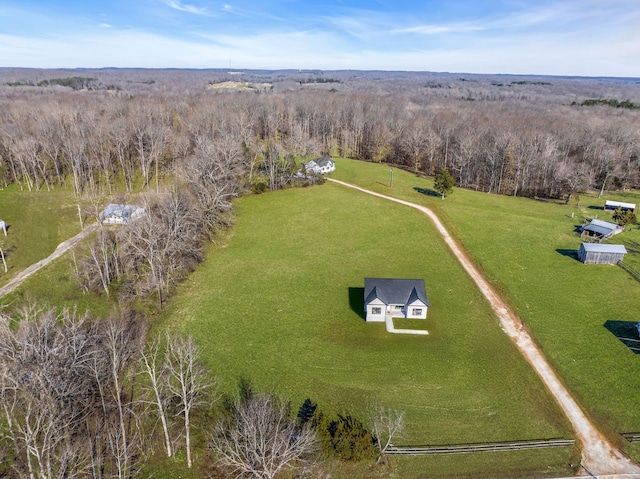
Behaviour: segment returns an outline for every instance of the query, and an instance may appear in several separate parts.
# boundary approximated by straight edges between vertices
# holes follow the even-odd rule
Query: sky
[[[134,67],[149,68],[211,68],[250,69],[395,70],[473,73],[640,77],[640,0],[443,0],[439,1],[379,0],[253,0],[26,0],[0,0],[0,67],[66,68]]]

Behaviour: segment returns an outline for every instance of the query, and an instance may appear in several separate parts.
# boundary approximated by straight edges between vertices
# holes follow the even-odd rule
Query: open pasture
[[[640,459],[640,448],[623,440],[615,433],[640,431],[640,356],[634,353],[611,332],[617,330],[630,331],[620,325],[633,325],[640,320],[640,284],[621,268],[611,265],[584,265],[577,260],[575,253],[581,241],[575,231],[585,217],[610,220],[611,213],[602,211],[605,198],[640,203],[640,194],[630,192],[606,195],[599,199],[594,195],[580,194],[580,204],[507,197],[458,189],[443,201],[430,194],[433,188],[432,180],[419,178],[406,172],[395,171],[393,188],[388,187],[389,167],[343,160],[337,162],[336,177],[387,194],[427,205],[436,210],[451,232],[457,236],[491,281],[527,324],[548,358],[589,414],[605,433],[620,444],[636,460]],[[628,251],[624,261],[636,269],[640,268],[640,230],[634,225],[627,232],[613,237],[607,242],[626,244]]]
[[[273,391],[292,402],[295,408],[308,396],[330,413],[351,412],[364,420],[375,403],[407,412],[407,434],[396,444],[444,444],[560,437],[571,437],[571,430],[546,390],[501,330],[488,305],[452,256],[427,219],[414,210],[332,184],[319,187],[288,190],[272,194],[246,197],[237,202],[237,219],[232,236],[224,248],[212,247],[205,263],[179,289],[163,318],[162,328],[187,332],[196,338],[224,393],[233,392],[239,377],[249,378],[259,390]],[[365,324],[362,309],[362,291],[364,276],[424,278],[431,307],[426,322],[429,336],[417,337],[387,334],[384,324]],[[540,470],[550,464],[558,471],[569,462],[570,448],[562,454],[552,450],[536,455],[529,469]],[[484,470],[478,464],[497,459],[477,454],[474,470]]]
[[[8,269],[6,275],[0,264],[0,286],[4,284],[19,272],[36,262],[50,255],[61,242],[78,233],[80,229],[77,207],[72,192],[67,189],[59,188],[49,191],[23,191],[15,185],[0,189],[0,219],[5,221],[8,226],[8,236],[0,231],[0,244],[5,252]]]

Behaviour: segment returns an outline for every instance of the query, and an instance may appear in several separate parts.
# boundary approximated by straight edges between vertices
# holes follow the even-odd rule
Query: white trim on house
[[[365,277],[364,300],[364,308],[367,322],[381,322],[391,318],[405,318],[426,319],[429,304],[427,299],[423,280],[417,279],[366,278]]]

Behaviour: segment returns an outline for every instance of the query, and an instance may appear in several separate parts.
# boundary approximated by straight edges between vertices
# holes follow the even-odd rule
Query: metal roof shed
[[[582,231],[581,236],[587,235],[588,236],[592,236],[600,239],[601,240],[606,239],[610,237],[623,231],[623,228],[615,223],[608,222],[603,220],[593,219],[590,224],[582,227]]]
[[[605,203],[604,209],[607,210],[617,210],[615,209],[620,208],[623,210],[627,210],[634,211],[636,207],[636,204],[632,203],[622,202],[610,200],[606,200]]]
[[[627,251],[624,245],[610,244],[582,243],[578,252],[578,256],[581,261],[586,264],[616,264],[621,262]]]

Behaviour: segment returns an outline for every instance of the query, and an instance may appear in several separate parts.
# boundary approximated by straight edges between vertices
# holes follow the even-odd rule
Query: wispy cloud
[[[488,73],[520,73],[581,75],[640,76],[640,6],[637,0],[611,0],[605,5],[599,0],[509,0],[510,8],[480,8],[462,13],[459,5],[455,12],[411,7],[379,8],[381,2],[370,2],[368,9],[345,6],[352,0],[328,0],[330,8],[287,0],[270,0],[265,4],[243,0],[224,0],[215,4],[208,0],[152,0],[155,8],[140,7],[143,2],[130,2],[114,7],[112,0],[103,0],[99,6],[80,1],[61,13],[61,7],[44,6],[40,8],[0,7],[0,61],[3,66],[48,67],[178,67],[207,68],[224,67],[231,58],[236,68],[292,68],[418,70]]]
[[[212,15],[210,11],[205,7],[198,7],[194,5],[188,4],[183,3],[178,0],[166,0],[164,3],[169,7],[176,10],[197,15],[208,16]]]

